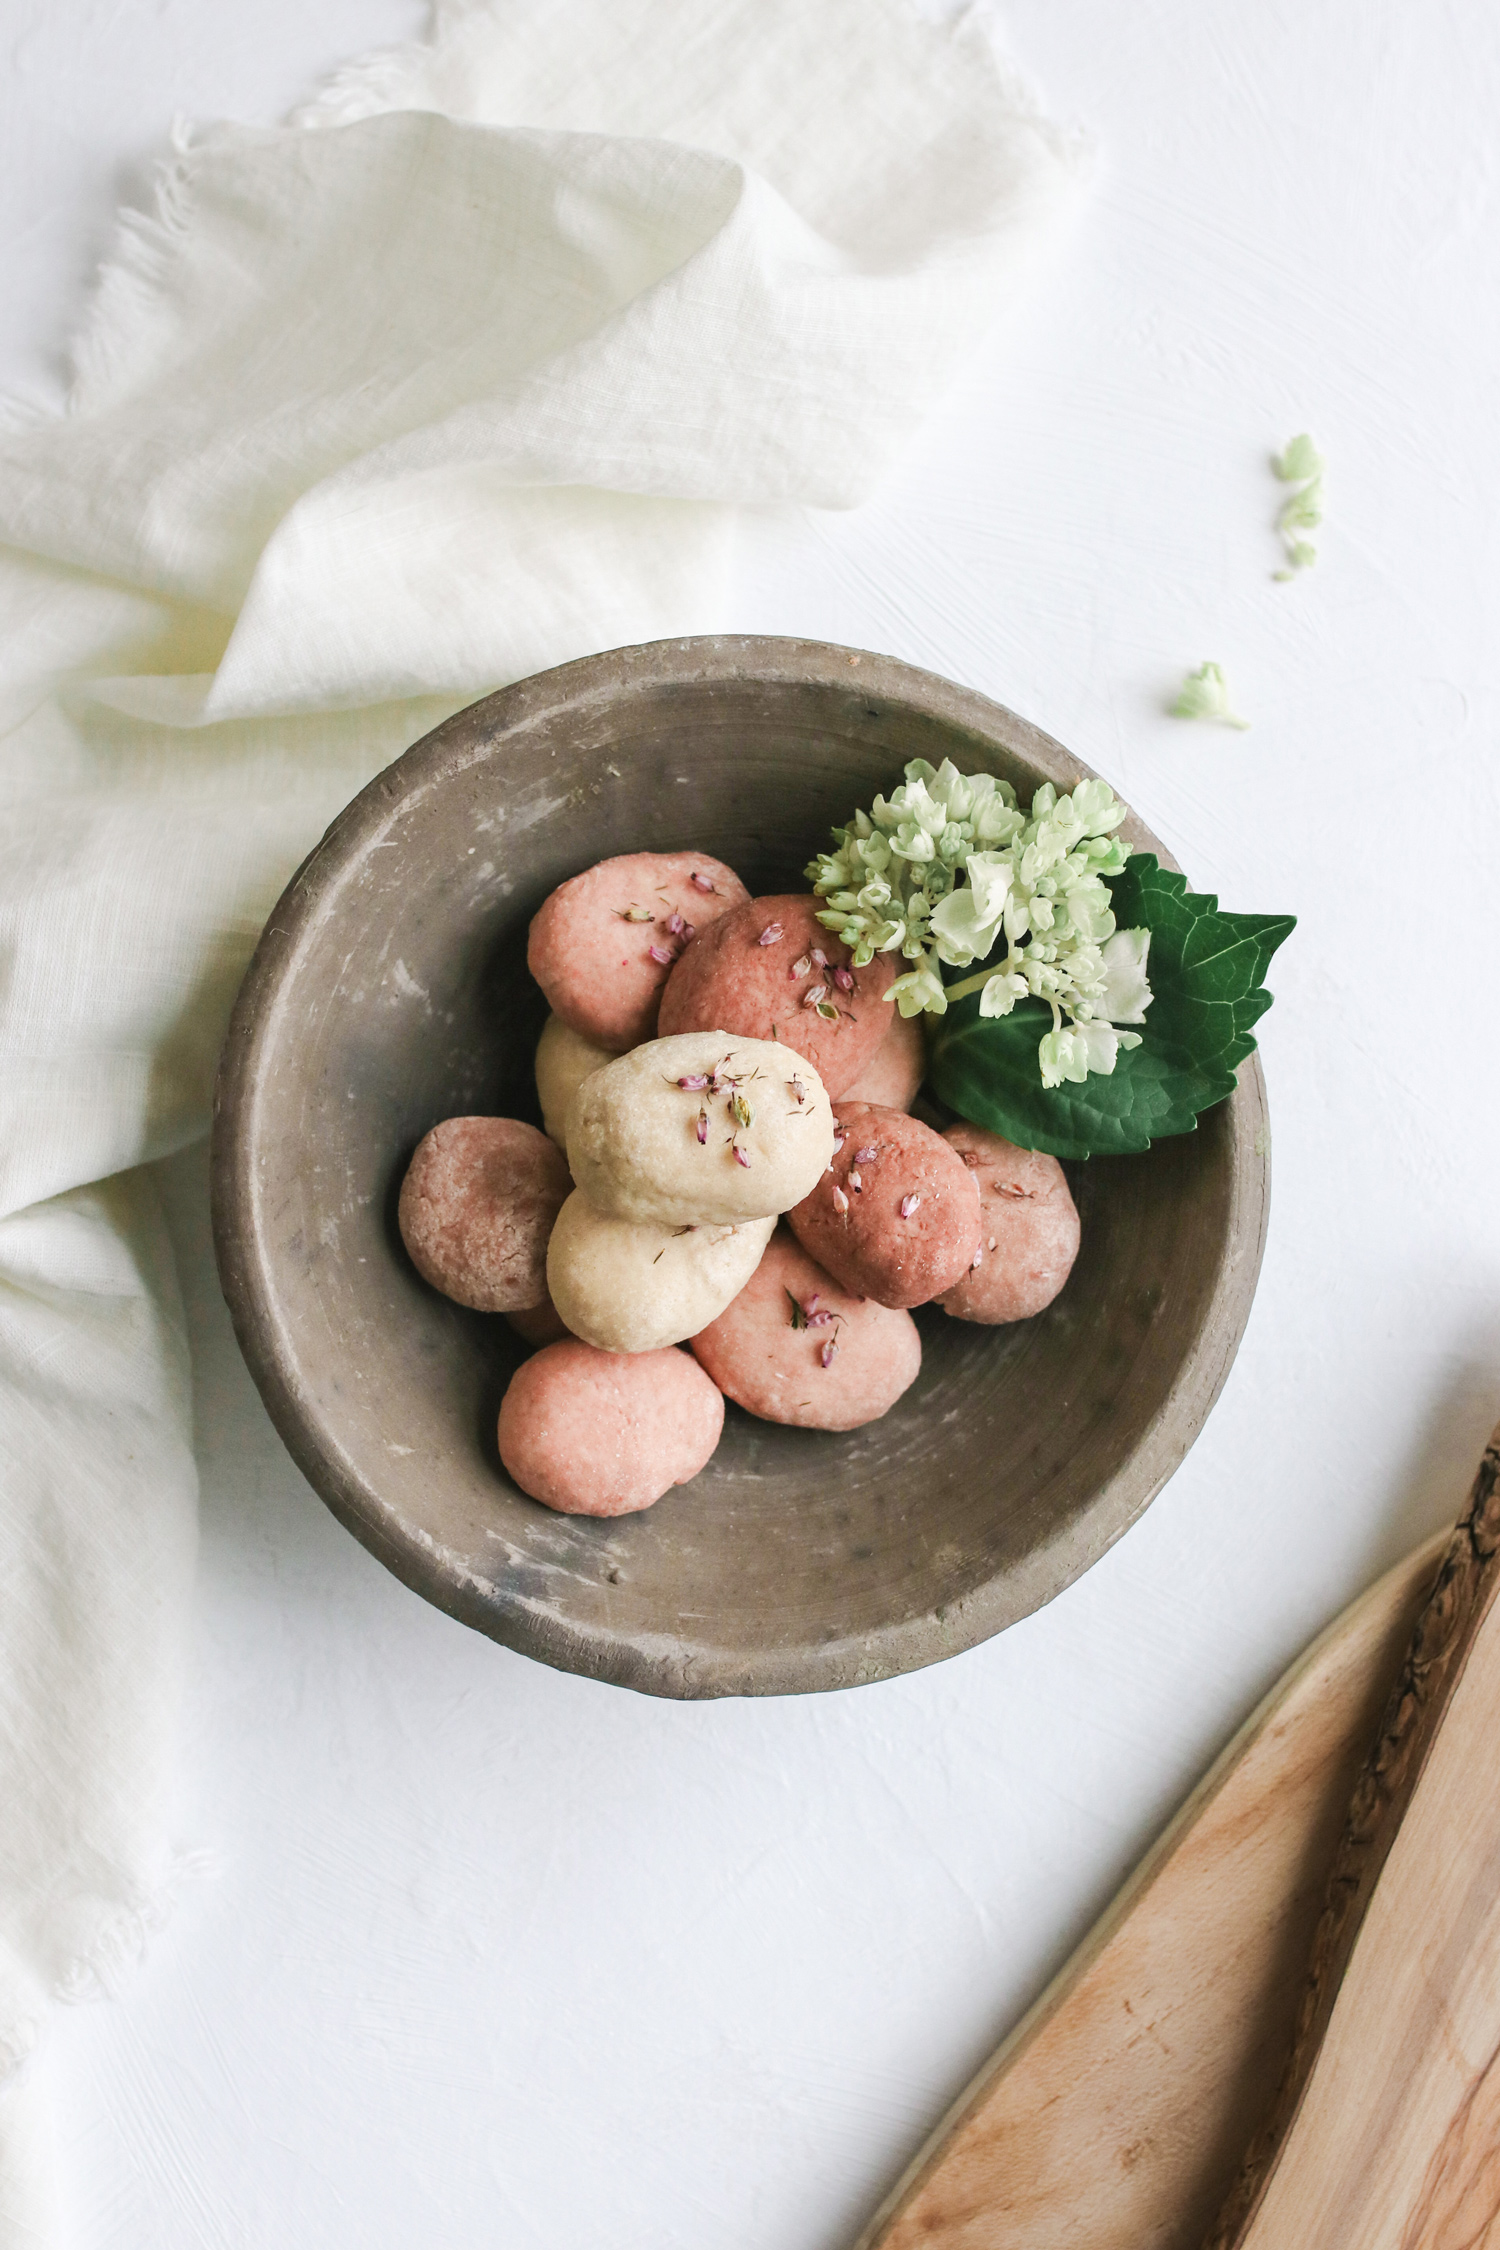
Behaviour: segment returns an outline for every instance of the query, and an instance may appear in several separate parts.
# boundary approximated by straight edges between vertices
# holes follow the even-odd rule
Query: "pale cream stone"
[[[566,1124],[569,1161],[576,1182],[599,1212],[636,1224],[725,1224],[777,1216],[809,1194],[834,1154],[835,1128],[829,1098],[815,1069],[789,1046],[701,1030],[645,1043],[582,1080],[570,1104]],[[713,1081],[702,1088],[679,1083],[697,1077]]]
[[[547,1282],[557,1312],[573,1335],[603,1350],[634,1353],[654,1350],[686,1340],[719,1316],[752,1276],[775,1227],[773,1215],[731,1226],[674,1227],[658,1223],[639,1225],[600,1213],[579,1190],[562,1205],[548,1248]]]
[[[596,1045],[554,1015],[548,1015],[535,1055],[535,1077],[545,1133],[567,1155],[566,1120],[571,1099],[584,1078],[615,1059],[614,1051]]]

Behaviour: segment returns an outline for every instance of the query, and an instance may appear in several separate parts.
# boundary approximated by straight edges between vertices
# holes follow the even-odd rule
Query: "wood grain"
[[[857,2250],[1160,2250],[1195,2250],[1232,2181],[1249,2135],[1271,2099],[1293,2040],[1300,1986],[1332,1856],[1356,1778],[1449,1535],[1444,1532],[1408,1557],[1338,1619],[1285,1675],[1233,1739],[1093,1932],[945,2119],[861,2237]]]
[[[1351,1802],[1316,1930],[1291,2058],[1274,2102],[1209,2242],[1214,2250],[1462,2250],[1500,2238],[1500,1792],[1495,1787],[1500,1730],[1500,1437],[1498,1430],[1481,1463],[1467,1514],[1454,1533]]]

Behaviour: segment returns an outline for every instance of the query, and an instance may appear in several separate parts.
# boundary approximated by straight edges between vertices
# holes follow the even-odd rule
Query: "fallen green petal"
[[[1286,550],[1288,565],[1272,574],[1280,582],[1286,582],[1316,561],[1316,549],[1298,534],[1319,526],[1323,519],[1323,491],[1324,459],[1309,434],[1303,432],[1291,440],[1281,455],[1272,455],[1271,467],[1278,479],[1297,488],[1282,505],[1275,523]]]
[[[1204,720],[1229,726],[1238,730],[1248,730],[1250,722],[1232,711],[1227,683],[1222,666],[1207,660],[1197,671],[1188,674],[1177,697],[1168,707],[1169,715],[1188,720]]]

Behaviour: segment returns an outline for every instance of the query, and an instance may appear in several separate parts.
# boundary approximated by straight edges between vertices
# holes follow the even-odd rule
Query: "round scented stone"
[[[590,1042],[555,1015],[550,1014],[540,1036],[535,1057],[535,1077],[545,1133],[566,1154],[565,1124],[568,1108],[574,1093],[585,1078],[615,1058],[614,1051]]]
[[[921,1341],[911,1315],[847,1293],[813,1261],[785,1229],[778,1229],[749,1283],[719,1317],[691,1340],[691,1351],[721,1390],[754,1416],[791,1426],[840,1431],[855,1429],[882,1417],[913,1383],[921,1367]]]
[[[581,1192],[574,1192],[562,1207],[549,1244],[546,1279],[557,1313],[572,1334],[603,1350],[628,1354],[652,1351],[685,1340],[716,1317],[751,1277],[775,1226],[775,1217],[754,1219],[737,1227],[638,1225],[599,1213]]]
[[[827,1165],[834,1143],[832,1106],[814,1068],[790,1048],[709,1030],[649,1041],[589,1075],[578,1088],[567,1115],[566,1138],[573,1178],[598,1212],[639,1225],[731,1224],[776,1215],[803,1199]]]
[[[922,1015],[903,1017],[893,1003],[886,1003],[891,1023],[870,1061],[842,1098],[851,1101],[859,1101],[906,1111],[910,1108],[926,1074],[926,1049]]]
[[[1001,1137],[965,1122],[949,1128],[942,1136],[959,1155],[980,1190],[981,1230],[977,1261],[939,1300],[947,1312],[966,1321],[994,1324],[1025,1319],[1044,1309],[1062,1289],[1075,1261],[1080,1241],[1080,1220],[1062,1168],[1053,1156],[1019,1149]]]
[[[501,1462],[517,1485],[531,1497],[560,1512],[606,1517],[639,1511],[698,1474],[712,1456],[722,1432],[725,1405],[719,1391],[688,1354],[670,1349],[623,1357],[572,1339],[550,1345],[525,1362],[511,1379],[497,1418]]]
[[[704,853],[637,853],[604,860],[558,887],[544,902],[529,927],[528,966],[556,1016],[587,1041],[617,1054],[654,1035],[660,996],[675,962],[697,942],[697,934],[749,898],[744,885],[730,868]]]
[[[980,1190],[958,1152],[920,1120],[885,1106],[843,1102],[835,1104],[835,1121],[841,1140],[832,1164],[809,1196],[787,1215],[792,1229],[804,1249],[848,1291],[901,1309],[925,1302],[953,1286],[969,1269],[981,1239]]]
[[[545,1134],[520,1120],[474,1116],[449,1119],[433,1128],[419,1143],[402,1184],[398,1207],[398,1227],[413,1262],[426,1281],[459,1303],[486,1312],[519,1311],[542,1303],[547,1293],[546,1260],[549,1235],[572,1184],[564,1159]]]
[[[671,972],[661,1002],[658,1027],[661,1036],[720,1029],[741,1037],[778,1041],[811,1062],[831,1097],[837,1099],[865,1069],[890,1028],[884,996],[897,974],[892,958],[879,954],[865,969],[852,969],[850,950],[816,920],[819,901],[809,892],[756,898],[723,915],[688,948]]]

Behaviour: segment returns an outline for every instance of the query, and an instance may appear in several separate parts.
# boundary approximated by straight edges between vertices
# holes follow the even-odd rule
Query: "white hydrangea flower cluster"
[[[962,776],[948,759],[939,768],[919,759],[905,766],[905,784],[834,833],[835,850],[819,855],[805,871],[826,904],[818,919],[853,949],[855,966],[865,966],[877,952],[898,951],[912,966],[895,980],[891,994],[904,1016],[945,1012],[950,1001],[978,990],[982,1017],[1005,1017],[1021,997],[1040,997],[1052,1008],[1053,1029],[1039,1044],[1040,1073],[1047,1087],[1113,1070],[1119,1049],[1140,1044],[1139,1035],[1118,1027],[1142,1021],[1152,996],[1146,974],[1149,930],[1117,931],[1106,878],[1122,872],[1128,854],[1115,832],[1127,813],[1103,780],[1088,780],[1064,796],[1045,783],[1024,815],[1010,786],[986,774]],[[945,987],[938,967],[965,968],[988,959],[1003,936],[1007,951],[997,966]]]

